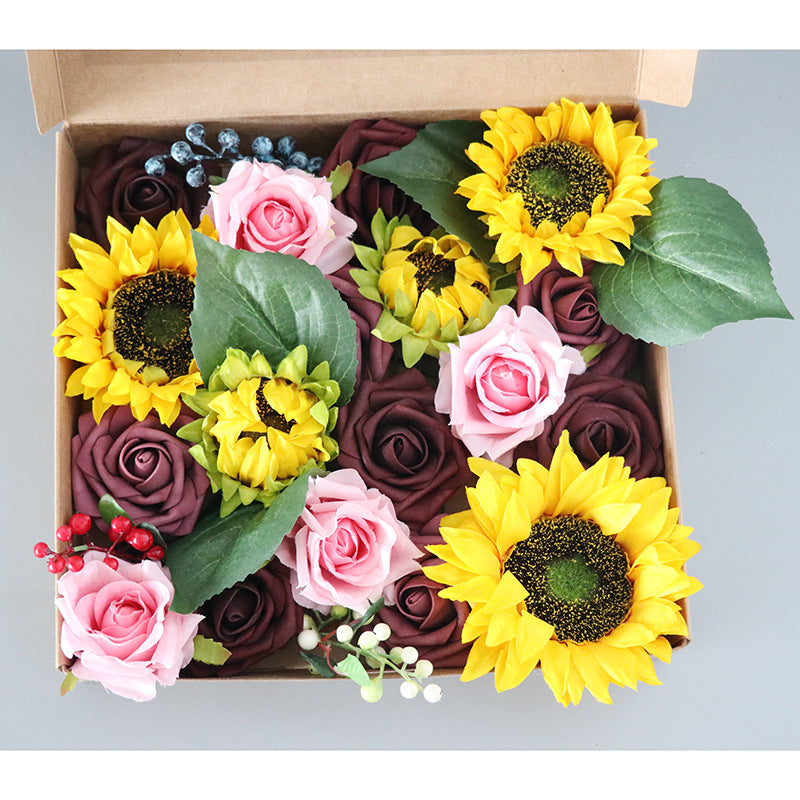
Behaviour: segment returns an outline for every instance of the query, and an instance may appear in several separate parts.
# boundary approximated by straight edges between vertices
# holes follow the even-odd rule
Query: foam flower
[[[427,548],[446,563],[423,568],[426,576],[448,587],[440,593],[446,598],[469,602],[471,610],[463,629],[463,639],[473,643],[461,680],[472,680],[493,670],[498,692],[516,687],[538,666],[557,700],[564,705],[580,702],[584,688],[603,703],[610,703],[609,684],[636,688],[638,681],[658,685],[651,655],[668,662],[671,656],[670,636],[686,636],[687,628],[679,601],[701,588],[700,582],[684,573],[685,562],[701,548],[688,538],[692,530],[678,522],[679,510],[668,506],[671,492],[663,478],[633,479],[622,458],[605,456],[585,470],[572,449],[565,431],[548,469],[534,461],[518,459],[515,471],[478,458],[470,462],[478,479],[474,488],[466,488],[469,509],[443,518],[440,530],[446,544]]]
[[[439,382],[435,395],[435,410],[449,415],[452,429],[473,456],[484,456],[508,466],[515,446],[535,437],[542,431],[545,421],[564,402],[567,379],[570,375],[583,373],[585,365],[579,353],[573,348],[562,344],[554,329],[543,315],[532,307],[524,307],[518,316],[509,306],[503,306],[483,330],[460,337],[457,345],[450,345],[450,353],[443,353],[439,362]]]
[[[184,400],[202,417],[178,430],[179,436],[195,443],[189,452],[207,470],[212,490],[222,493],[221,516],[226,516],[240,504],[248,505],[256,500],[267,507],[281,491],[300,475],[334,458],[338,452],[338,445],[329,435],[336,423],[335,403],[339,396],[339,385],[331,379],[327,361],[307,373],[307,349],[301,344],[292,351],[273,369],[264,356],[258,351],[251,356],[230,347],[223,362],[210,376],[207,388]]]
[[[351,259],[353,251],[349,238],[357,225],[333,206],[331,185],[327,179],[315,177],[297,168],[284,169],[274,164],[242,160],[234,163],[224,183],[211,187],[210,202],[206,209],[218,232],[220,243],[236,248],[256,252],[279,252],[300,258],[317,267],[325,274],[333,273]]]
[[[357,613],[365,613],[371,603],[385,595],[389,605],[394,603],[393,582],[417,569],[417,560],[423,554],[411,542],[408,525],[397,519],[391,500],[377,490],[368,488],[355,470],[345,469],[311,479],[304,509],[295,525],[276,550],[275,556],[292,571],[291,581],[295,600],[300,606],[325,611],[338,604]]]
[[[52,334],[59,338],[53,349],[56,355],[79,363],[67,380],[66,395],[91,399],[94,418],[98,423],[108,408],[129,405],[135,419],[142,421],[152,409],[167,426],[174,422],[181,410],[181,393],[191,394],[203,382],[192,354],[188,323],[194,300],[194,279],[197,263],[191,238],[191,226],[182,211],[168,213],[155,228],[143,218],[131,231],[109,216],[106,229],[111,243],[109,250],[72,233],[69,243],[81,268],[61,270],[57,275],[72,288],[59,288],[56,299],[65,317]],[[206,219],[199,230],[213,237],[213,229]]]
[[[600,262],[624,264],[617,245],[629,246],[635,216],[649,215],[650,191],[659,180],[647,174],[652,162],[646,157],[657,141],[637,135],[637,122],[626,120],[614,122],[609,107],[601,103],[590,113],[583,104],[562,99],[560,103],[551,103],[540,116],[532,117],[518,108],[508,107],[485,111],[480,117],[490,129],[484,133],[485,143],[471,143],[466,154],[481,170],[461,181],[456,193],[468,198],[468,207],[482,214],[490,236],[496,240],[495,257],[513,271],[518,263],[527,283],[555,257],[561,266],[577,275],[582,275],[581,256]]]

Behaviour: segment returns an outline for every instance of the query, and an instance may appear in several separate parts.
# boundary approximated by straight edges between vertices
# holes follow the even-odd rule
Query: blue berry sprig
[[[180,140],[173,143],[168,154],[150,157],[146,162],[144,168],[147,174],[156,177],[164,175],[166,171],[166,159],[171,158],[182,166],[188,166],[195,162],[187,171],[185,177],[187,183],[194,188],[202,186],[207,181],[207,174],[201,163],[206,160],[221,161],[232,163],[243,160],[271,163],[284,168],[293,167],[317,176],[325,163],[321,157],[308,157],[306,153],[297,149],[297,140],[290,135],[282,136],[274,145],[271,139],[265,136],[257,136],[251,144],[252,155],[246,155],[240,152],[240,138],[236,131],[231,128],[222,129],[217,137],[220,148],[218,152],[206,142],[206,128],[200,123],[193,123],[187,126],[185,133],[187,141]],[[192,145],[207,152],[195,152]]]

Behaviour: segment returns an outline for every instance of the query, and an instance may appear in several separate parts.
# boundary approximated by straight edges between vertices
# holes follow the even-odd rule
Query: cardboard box
[[[182,137],[186,124],[202,121],[213,132],[230,125],[247,141],[258,135],[294,135],[310,155],[326,155],[353,119],[389,117],[413,126],[444,119],[477,119],[482,110],[510,104],[538,114],[550,102],[566,97],[591,107],[602,101],[611,107],[616,118],[638,119],[643,130],[645,122],[640,99],[685,107],[691,97],[697,51],[316,51],[28,51],[28,65],[39,131],[43,133],[62,121],[63,127],[56,137],[56,172],[55,269],[76,266],[67,239],[75,224],[73,204],[78,185],[99,146],[133,135],[173,141]],[[89,407],[79,398],[66,398],[63,391],[72,367],[65,359],[56,359],[55,430],[56,499],[54,529],[72,514],[70,447],[79,415]],[[662,425],[667,482],[673,489],[671,505],[680,505],[676,442],[667,351],[660,346],[642,346],[641,377]],[[293,644],[248,671],[242,678],[311,678]],[[70,666],[57,644],[57,666],[64,671]],[[685,645],[690,637],[670,637],[675,648]],[[54,328],[63,317],[57,306]]]

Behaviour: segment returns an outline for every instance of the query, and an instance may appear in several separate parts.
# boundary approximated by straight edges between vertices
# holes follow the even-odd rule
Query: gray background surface
[[[0,688],[0,748],[5,749],[420,749],[535,750],[558,749],[798,749],[798,572],[800,549],[795,501],[798,493],[798,322],[762,320],[719,327],[702,340],[670,350],[684,520],[704,548],[688,565],[706,587],[690,600],[694,641],[667,665],[656,662],[662,687],[642,686],[638,693],[612,687],[613,706],[606,707],[587,696],[579,706],[564,710],[536,674],[518,689],[497,696],[490,676],[464,685],[455,677],[440,680],[446,694],[438,705],[402,700],[392,683],[379,705],[364,704],[350,682],[185,682],[160,690],[156,702],[136,704],[108,694],[97,684],[83,684],[62,700],[59,696],[60,676],[53,668],[53,582],[30,549],[37,540],[52,540],[53,496],[53,293],[54,133],[37,133],[23,51],[1,51],[0,60],[0,188],[2,405],[0,606],[3,624]],[[660,141],[654,154],[656,175],[702,177],[725,187],[753,217],[767,243],[777,288],[793,315],[800,315],[800,271],[797,263],[800,103],[800,52],[702,51],[698,59],[693,100],[686,110],[645,103],[649,134]]]

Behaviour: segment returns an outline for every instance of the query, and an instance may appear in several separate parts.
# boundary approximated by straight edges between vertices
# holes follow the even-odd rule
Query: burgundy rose
[[[108,526],[99,515],[98,501],[106,492],[112,496],[136,523],[152,523],[165,538],[182,536],[192,532],[209,486],[208,474],[189,453],[189,444],[176,437],[176,431],[196,417],[183,411],[170,428],[165,428],[153,412],[140,422],[136,421],[127,405],[108,409],[99,423],[95,423],[92,413],[88,412],[79,418],[77,435],[72,439],[72,482],[74,505],[79,510],[90,515],[100,531],[108,531]]]
[[[470,478],[464,446],[452,436],[447,418],[434,409],[434,390],[417,369],[409,369],[378,382],[363,379],[349,405],[340,410],[336,433],[340,448],[338,466],[357,470],[367,485],[378,489],[393,501],[398,518],[412,526],[423,525],[439,512],[449,497]]]
[[[224,665],[217,666],[191,661],[181,674],[193,677],[228,677],[236,675],[283,647],[302,630],[303,610],[293,601],[288,569],[274,558],[268,565],[205,602],[197,612],[206,616],[198,628],[198,634],[211,638],[223,645],[231,654]]]
[[[171,211],[183,210],[193,227],[199,224],[201,211],[208,201],[209,189],[207,184],[194,189],[185,182],[186,168],[167,156],[165,160],[166,173],[161,176],[149,176],[143,167],[150,157],[168,154],[171,147],[168,143],[135,137],[125,137],[118,143],[101,147],[75,202],[77,233],[105,247],[109,245],[106,233],[107,216],[111,216],[130,229],[143,217],[154,226]],[[220,173],[218,165],[206,166],[209,162],[204,162],[204,169],[214,174]]]
[[[351,123],[335,146],[320,174],[327,177],[341,163],[350,161],[355,169],[346,188],[334,201],[335,207],[357,222],[356,239],[369,246],[376,246],[370,230],[370,224],[377,209],[382,209],[387,219],[407,214],[416,228],[426,235],[435,228],[435,224],[423,209],[389,181],[369,175],[355,167],[400,149],[416,137],[416,129],[387,119],[382,119],[376,122],[360,119]]]
[[[356,323],[358,334],[357,346],[358,350],[358,362],[356,374],[356,383],[362,376],[378,382],[385,374],[393,353],[393,345],[372,335],[371,331],[376,327],[382,311],[381,305],[361,295],[357,285],[349,275],[350,266],[346,266],[327,277],[342,296],[349,308],[351,317]]]
[[[571,379],[567,386],[565,401],[555,414],[546,421],[544,431],[536,438],[519,446],[514,453],[514,458],[527,457],[549,466],[560,436],[565,429],[569,431],[571,445],[585,468],[594,463],[605,453],[623,457],[631,470],[631,476],[638,479],[663,474],[662,429],[649,405],[644,388],[631,380],[587,373]]]
[[[465,602],[447,600],[438,596],[442,586],[424,575],[420,570],[402,578],[395,583],[396,601],[395,606],[385,606],[376,614],[379,620],[388,624],[392,632],[384,647],[388,649],[397,646],[414,646],[418,651],[420,658],[430,660],[436,668],[459,668],[465,665],[471,643],[462,643],[461,636],[463,625],[469,613],[469,605]],[[429,557],[420,561],[421,566],[442,563],[438,558]]]
[[[602,344],[604,349],[587,364],[587,370],[596,373],[621,377],[630,369],[637,355],[637,340],[620,332],[601,318],[594,289],[590,277],[592,262],[583,261],[584,275],[579,277],[554,263],[543,270],[528,284],[523,284],[521,271],[517,276],[519,290],[514,302],[517,311],[529,304],[540,310],[557,331],[563,343],[581,350],[589,345]]]

